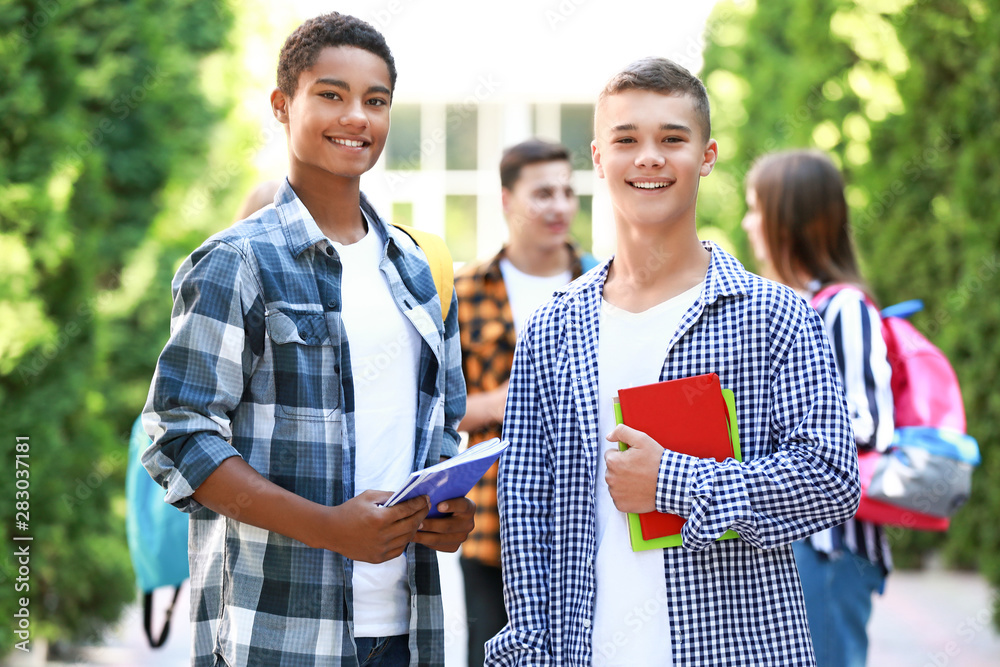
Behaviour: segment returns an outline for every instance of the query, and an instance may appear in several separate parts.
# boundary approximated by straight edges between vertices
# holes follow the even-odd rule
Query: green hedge
[[[1000,302],[997,298],[1000,227],[994,204],[1000,199],[1000,127],[995,120],[1000,104],[1000,15],[998,2],[926,0],[922,2],[825,0],[820,2],[720,4],[708,22],[704,75],[713,103],[713,120],[722,147],[720,165],[703,189],[701,221],[728,230],[734,245],[749,266],[753,263],[738,223],[744,212],[742,179],[755,156],[777,149],[810,146],[832,153],[846,174],[854,231],[869,282],[883,305],[920,297],[926,309],[913,318],[914,323],[948,354],[962,383],[970,433],[979,440],[984,462],[975,473],[973,497],[945,534],[892,531],[894,557],[901,566],[916,566],[932,551],[952,566],[977,569],[1000,587],[1000,485],[1000,456],[992,446],[1000,437],[1000,398],[994,388],[1000,350],[994,342],[1000,325]],[[1000,627],[1000,608],[993,610]]]
[[[170,305],[169,282],[178,260],[214,228],[221,227],[217,206],[234,207],[230,191],[246,175],[242,161],[221,176],[219,150],[237,148],[232,132],[217,129],[233,105],[227,95],[206,85],[206,79],[232,51],[227,39],[234,20],[226,3],[203,0],[113,2],[109,0],[11,1],[0,5],[0,266],[0,403],[3,413],[0,447],[0,541],[7,545],[0,566],[1,657],[21,639],[7,631],[22,596],[28,598],[32,637],[70,641],[97,636],[135,596],[135,586],[124,537],[124,476],[129,426],[144,402],[152,367],[166,337]],[[17,435],[29,438],[30,513],[27,532],[15,525],[15,449]],[[18,587],[18,565],[9,555],[18,544],[30,544],[29,588]],[[194,204],[186,198],[196,184],[213,184],[212,204]],[[14,535],[31,535],[32,542],[12,542]]]

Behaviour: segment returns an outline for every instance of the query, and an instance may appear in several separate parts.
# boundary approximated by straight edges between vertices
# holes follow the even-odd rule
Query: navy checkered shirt
[[[286,181],[270,206],[208,240],[182,264],[173,282],[174,305],[170,338],[159,359],[144,414],[144,425],[154,442],[142,458],[148,472],[167,490],[166,501],[191,514],[189,545],[193,633],[193,665],[207,667],[225,662],[228,666],[308,667],[358,664],[352,633],[352,561],[334,552],[310,548],[296,540],[221,516],[197,503],[191,494],[225,459],[238,455],[268,480],[311,501],[334,507],[354,497],[355,441],[354,393],[349,348],[340,313],[341,265],[336,252]],[[458,453],[457,425],[465,410],[465,396],[455,298],[446,322],[442,322],[440,299],[423,253],[407,235],[381,221],[362,194],[361,206],[385,250],[380,265],[396,304],[421,336],[413,470]],[[421,545],[410,544],[406,551],[411,595],[410,647],[413,665],[444,665],[444,629],[436,553]]]
[[[790,542],[844,521],[855,512],[860,496],[854,437],[835,364],[822,323],[813,308],[789,289],[748,273],[735,258],[707,243],[712,255],[704,290],[671,337],[660,380],[714,373],[734,392],[744,462],[704,460],[666,451],[661,458],[656,501],[657,510],[689,517],[683,529],[683,547],[663,549],[673,664],[679,666],[730,665],[813,665],[814,661],[804,604]],[[594,488],[600,450],[597,363],[600,297],[610,263],[574,281],[533,314],[518,341],[507,401],[504,434],[512,443],[501,463],[498,486],[504,585],[509,624],[487,644],[487,665],[589,665],[593,662],[591,628],[594,615],[596,536]],[[731,527],[742,539],[715,541]]]

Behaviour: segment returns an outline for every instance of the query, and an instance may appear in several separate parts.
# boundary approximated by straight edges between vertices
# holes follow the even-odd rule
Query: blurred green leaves
[[[215,0],[115,1],[105,0],[19,1],[0,4],[0,407],[0,469],[11,470],[16,435],[30,437],[32,567],[29,591],[18,592],[0,572],[0,614],[10,617],[19,596],[29,596],[34,636],[70,641],[97,635],[135,595],[124,534],[123,489],[129,427],[145,400],[153,365],[168,333],[171,277],[178,261],[207,236],[227,224],[249,176],[247,159],[261,144],[249,137],[248,125],[232,115],[235,89],[219,72],[239,68],[228,40],[234,21],[229,5]],[[5,473],[0,480],[0,538],[9,545],[13,529],[14,475]],[[0,656],[10,649],[13,636],[0,633]],[[193,205],[187,195],[198,188],[203,200]]]
[[[952,565],[977,568],[1000,587],[1000,485],[1000,458],[992,444],[1000,439],[1000,398],[994,387],[1000,352],[994,341],[1000,328],[1000,225],[994,209],[1000,198],[1000,162],[996,158],[1000,127],[995,118],[1000,105],[1000,7],[995,0],[824,0],[820,2],[722,3],[709,20],[704,75],[710,94],[721,157],[715,173],[702,185],[701,223],[726,229],[751,267],[752,257],[738,224],[745,210],[743,180],[754,159],[765,153],[786,148],[813,147],[827,151],[845,171],[854,232],[867,278],[883,305],[920,297],[927,307],[913,322],[949,355],[963,385],[969,432],[979,440],[984,460],[974,480],[972,501],[958,513],[947,535],[895,531],[891,536],[897,562],[913,565],[932,549],[941,552]]]

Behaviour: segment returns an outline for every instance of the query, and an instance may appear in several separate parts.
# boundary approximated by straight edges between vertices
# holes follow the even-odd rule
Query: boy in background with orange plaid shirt
[[[500,435],[509,376],[518,332],[527,316],[554,292],[597,264],[596,258],[579,250],[569,239],[569,229],[579,207],[573,186],[569,150],[558,144],[532,139],[506,149],[500,164],[503,211],[509,227],[509,242],[490,260],[464,267],[455,278],[464,373],[467,386],[467,412],[458,429],[468,432],[470,445]],[[497,463],[467,495],[477,504],[475,528],[463,545],[461,563],[464,578],[469,640],[468,665],[480,667],[484,664],[484,643],[507,624],[501,576],[499,526],[497,507]]]

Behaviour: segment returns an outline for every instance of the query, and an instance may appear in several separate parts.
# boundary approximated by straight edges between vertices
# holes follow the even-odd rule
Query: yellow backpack
[[[440,298],[442,310],[442,320],[447,319],[454,289],[454,270],[451,255],[443,239],[432,233],[419,230],[409,226],[395,224],[393,225],[408,235],[423,251],[427,258],[431,273]]]

